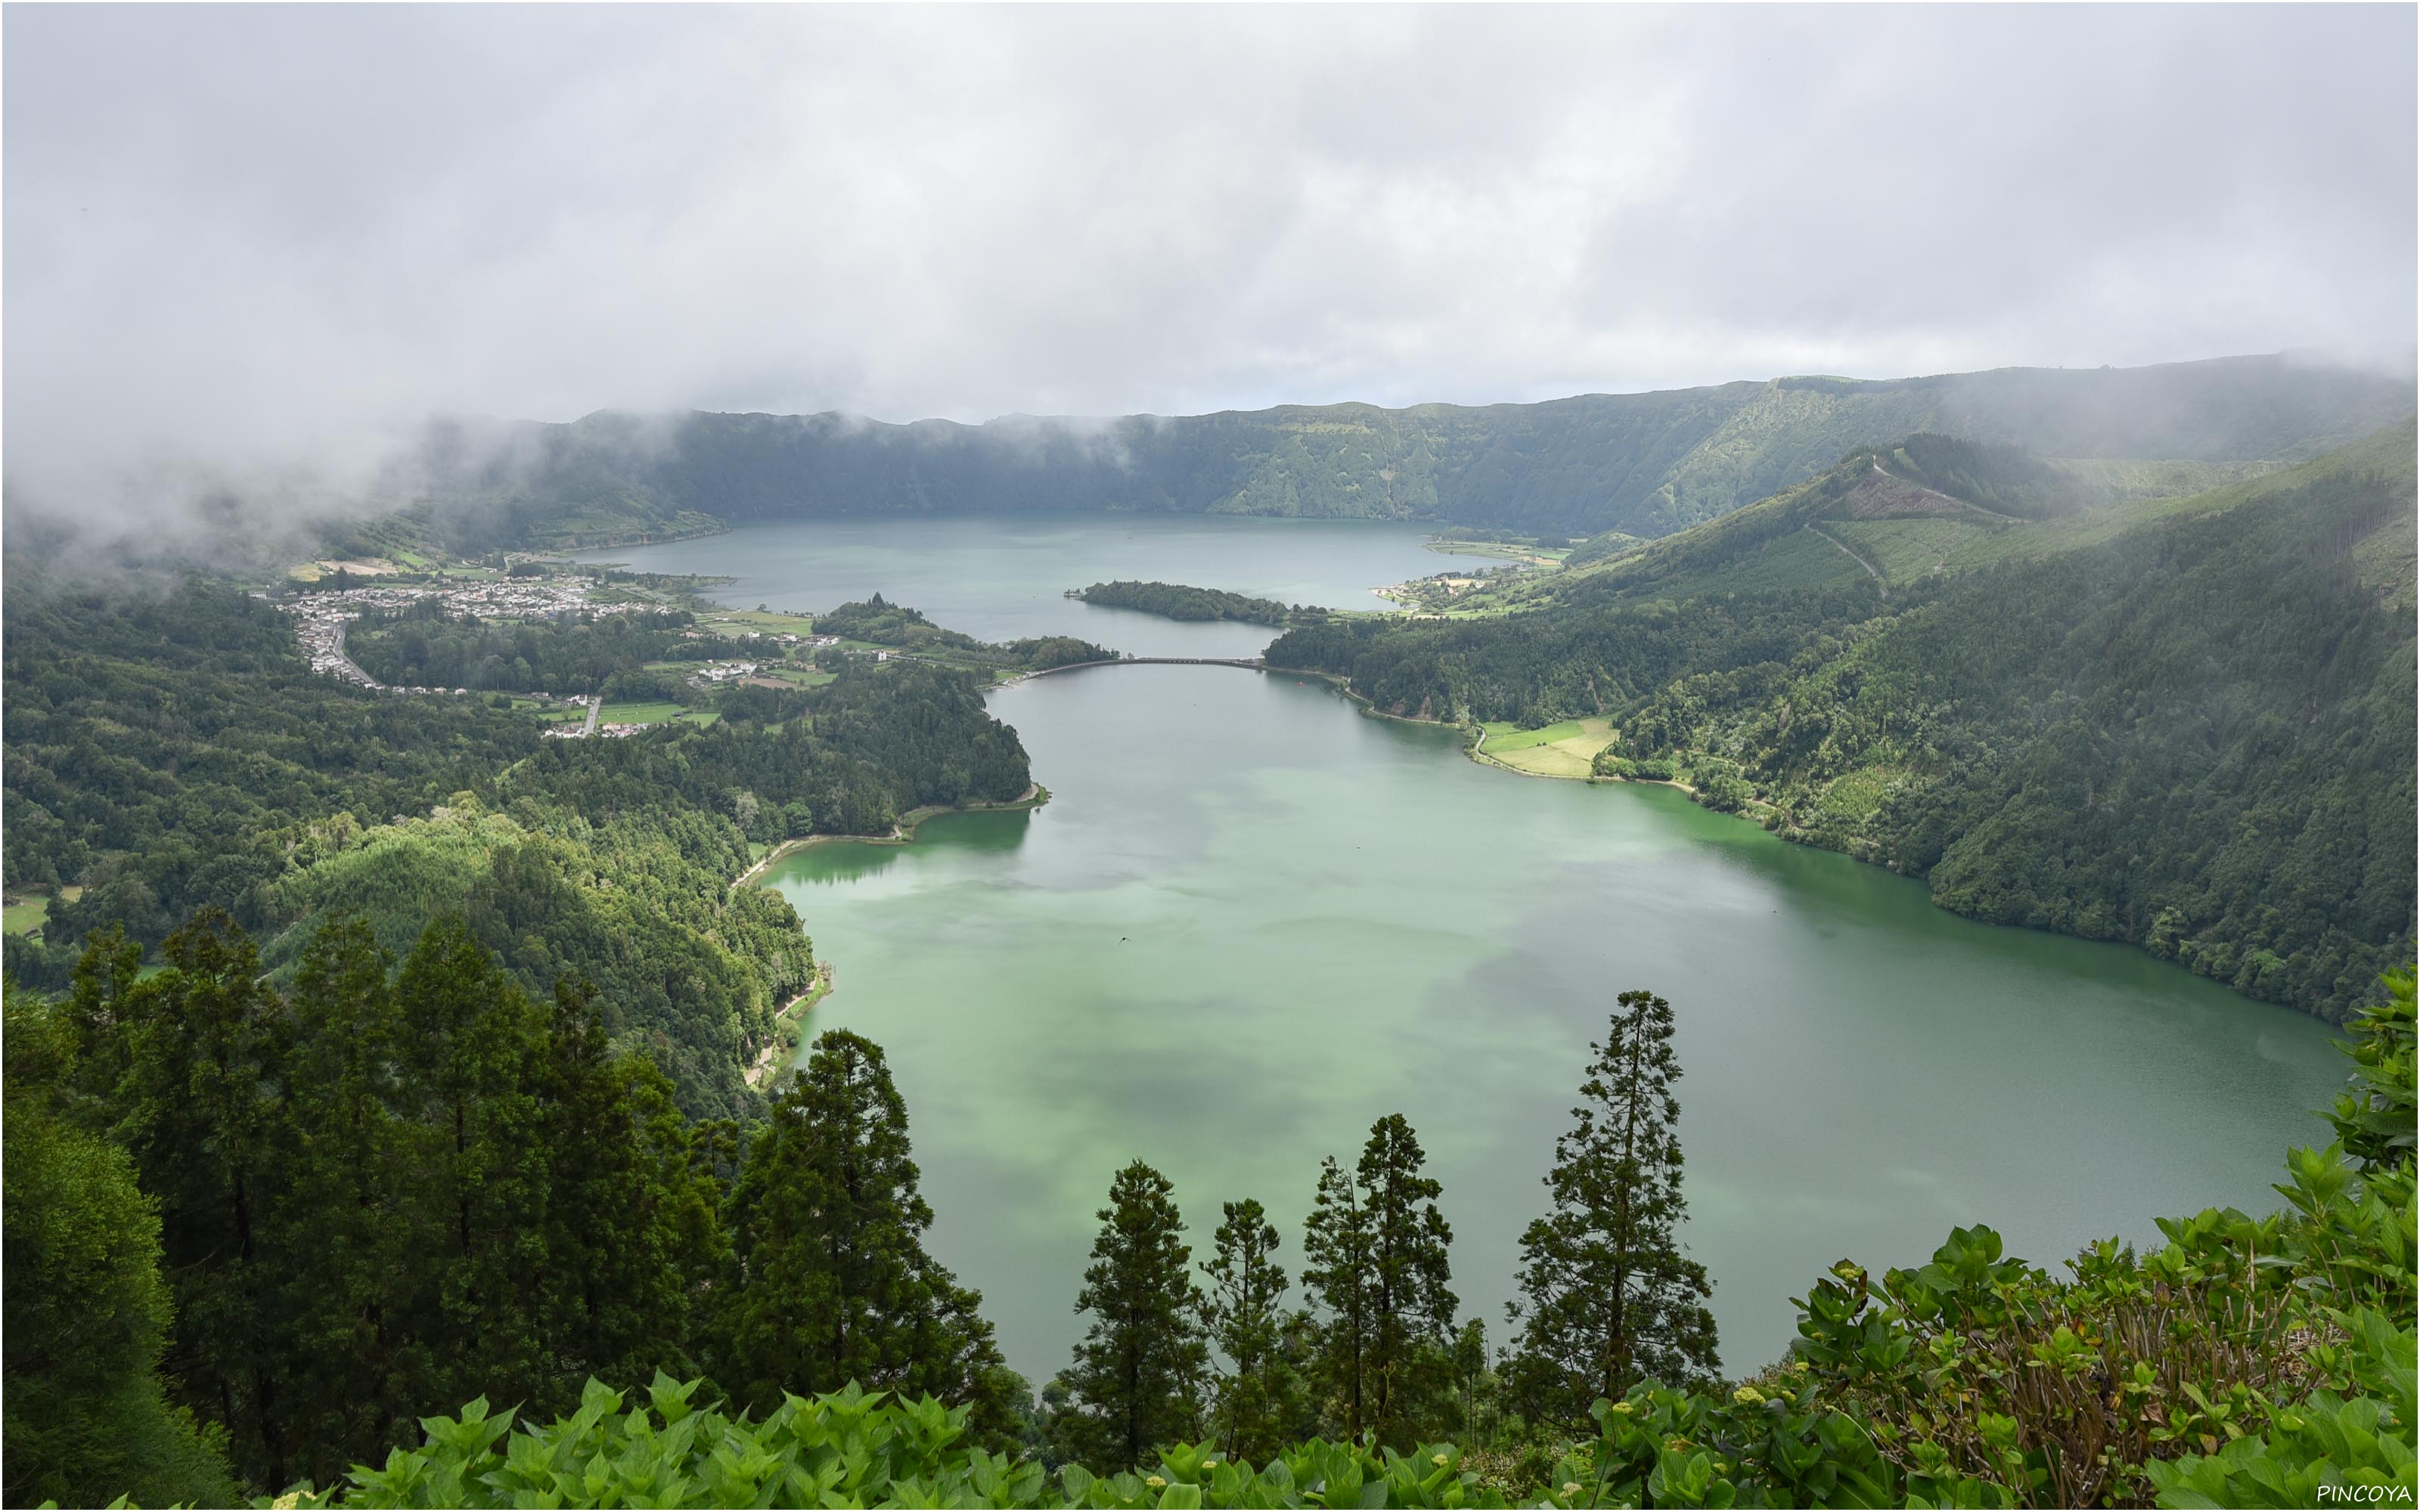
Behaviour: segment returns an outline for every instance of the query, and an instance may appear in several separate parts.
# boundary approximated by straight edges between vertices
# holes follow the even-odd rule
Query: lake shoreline
[[[1962,920],[1887,874],[1722,826],[1691,804],[1471,780],[1440,763],[1440,734],[1346,724],[1300,668],[1287,688],[1218,675],[1082,677],[993,705],[1080,810],[1050,825],[947,825],[919,831],[922,850],[812,853],[772,872],[829,957],[851,963],[851,992],[808,1016],[805,1043],[837,1025],[879,1041],[909,1103],[937,1211],[935,1255],[985,1292],[1004,1353],[1051,1369],[1072,1342],[1062,1280],[1089,1242],[1101,1180],[1138,1154],[1163,1167],[1188,1208],[1255,1194],[1286,1224],[1309,1206],[1305,1174],[1389,1106],[1411,1107],[1456,1234],[1455,1280],[1473,1308],[1514,1295],[1512,1256],[1611,989],[1648,985],[1680,1007],[1692,1189],[1691,1248],[1718,1277],[1725,1353],[1751,1365],[1787,1348],[1804,1279],[1846,1254],[1885,1265],[1923,1257],[1953,1225],[1992,1220],[2016,1254],[2055,1256],[2108,1232],[2141,1241],[2142,1215],[2176,1201],[2252,1208],[2275,1161],[2266,1131],[2321,1099],[2325,1026],[2288,1022],[2136,953]],[[2009,1128],[2046,1164],[2071,1165],[2114,1143],[2138,1153],[2091,1187],[2008,1179]],[[2055,1067],[2041,1088],[1999,1077],[1982,1093],[1957,1068],[2020,1060]],[[1834,1147],[1916,1150],[1913,1165],[1843,1172]],[[2052,1090],[2075,1103],[2073,1116],[2036,1116]],[[1353,1064],[1355,1085],[1340,1092],[1320,1068]]]
[[[1454,730],[1467,736],[1461,750],[1472,763],[1527,778],[1599,784],[1624,783],[1667,786],[1695,796],[1697,789],[1681,780],[1629,778],[1609,774],[1562,774],[1536,771],[1512,765],[1482,751],[1487,732],[1478,723],[1465,719],[1447,720],[1397,714],[1378,708],[1373,702],[1353,689],[1344,675],[1306,668],[1264,667],[1264,672],[1313,678],[1332,685],[1369,717],[1434,728]]]
[[[784,840],[754,862],[731,884],[734,888],[749,884],[751,880],[794,852],[818,844],[851,843],[880,845],[906,845],[913,841],[918,826],[930,819],[953,813],[1004,812],[1038,809],[1051,801],[1049,789],[1032,781],[1018,798],[999,802],[981,800],[964,804],[922,806],[899,816],[888,835],[819,834]]]
[[[813,969],[814,984],[775,1010],[775,1034],[742,1074],[744,1083],[752,1088],[778,1072],[775,1068],[793,1058],[803,1040],[806,1018],[814,1007],[830,996],[835,986],[832,963],[819,959]]]

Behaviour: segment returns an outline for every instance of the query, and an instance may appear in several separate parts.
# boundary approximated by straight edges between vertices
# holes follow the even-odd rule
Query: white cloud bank
[[[2101,365],[2312,346],[2409,364],[2415,315],[2414,10],[2408,7],[1062,9],[11,6],[5,14],[6,466],[12,498],[91,506],[206,470],[307,492],[339,486],[432,411],[566,419],[597,408],[862,411],[888,419],[1208,409],[1328,400],[1495,402],[1815,371],[1878,377],[2019,363]]]

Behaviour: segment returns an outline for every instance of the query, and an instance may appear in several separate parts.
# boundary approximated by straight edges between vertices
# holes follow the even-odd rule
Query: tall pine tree
[[[1407,1120],[1394,1114],[1378,1120],[1352,1176],[1332,1158],[1325,1162],[1306,1238],[1305,1288],[1324,1309],[1322,1371],[1347,1436],[1374,1433],[1382,1444],[1407,1448],[1445,1421],[1439,1410],[1450,1379],[1450,1343],[1458,1301],[1449,1288],[1450,1230],[1435,1204],[1442,1186],[1420,1173],[1426,1159]]]
[[[1218,1381],[1217,1424],[1219,1444],[1230,1458],[1257,1463],[1267,1458],[1292,1435],[1302,1406],[1299,1376],[1285,1350],[1286,1317],[1280,1304],[1290,1283],[1285,1270],[1273,1259],[1282,1240],[1258,1201],[1247,1199],[1223,1205],[1223,1221],[1214,1237],[1214,1257],[1202,1266],[1206,1282],[1202,1317],[1211,1344],[1226,1360],[1229,1371]]]
[[[282,1159],[282,1109],[292,1026],[282,999],[261,984],[256,949],[226,915],[210,910],[163,942],[166,970],[127,988],[104,1010],[120,1047],[105,1058],[123,1067],[113,1103],[142,1189],[158,1202],[163,1270],[172,1291],[174,1325],[163,1369],[178,1401],[227,1429],[229,1458],[240,1475],[268,1485],[287,1484],[297,1450],[282,1294],[287,1236],[271,1220]]]
[[[1183,1226],[1168,1179],[1139,1159],[1119,1173],[1112,1185],[1076,1309],[1094,1316],[1070,1369],[1060,1378],[1070,1399],[1053,1420],[1052,1436],[1063,1453],[1100,1471],[1122,1470],[1139,1466],[1156,1445],[1197,1437],[1207,1350],[1194,1329],[1203,1303],[1188,1275],[1189,1248],[1182,1240]]]
[[[570,1410],[585,1379],[646,1381],[659,1370],[681,1379],[701,1373],[695,1358],[697,1281],[714,1275],[725,1248],[719,1210],[720,1184],[693,1164],[690,1127],[677,1111],[672,1080],[646,1057],[616,1053],[605,1033],[592,984],[582,980],[557,983],[539,1079],[541,1136],[548,1152],[546,1332],[556,1351],[545,1391],[531,1406]]]
[[[539,1082],[547,1048],[543,1015],[458,914],[432,919],[404,962],[396,987],[407,1031],[403,1067],[414,1105],[408,1111],[433,1132],[428,1199],[436,1208],[436,1241],[423,1261],[436,1285],[413,1322],[431,1360],[436,1400],[467,1399],[485,1391],[524,1400],[547,1376],[551,1351],[543,1300],[550,1270],[546,1221],[551,1182]]]
[[[73,1018],[7,985],[0,985],[6,1013],[5,1184],[5,1366],[0,1371],[6,1452],[0,1499],[11,1507],[54,1502],[94,1507],[129,1495],[147,1504],[235,1505],[240,1494],[214,1435],[199,1428],[187,1409],[170,1406],[157,1367],[170,1319],[169,1292],[160,1273],[159,1223],[152,1203],[137,1188],[127,1153],[71,1119],[78,1032]]]
[[[1702,1266],[1684,1257],[1674,1232],[1684,1215],[1678,1103],[1671,1088],[1682,1073],[1670,1043],[1675,1020],[1667,1001],[1645,991],[1623,992],[1581,1090],[1574,1129],[1557,1141],[1551,1210],[1525,1231],[1517,1284],[1521,1296],[1508,1310],[1521,1334],[1509,1384],[1527,1413],[1536,1418],[1580,1426],[1595,1398],[1619,1399],[1643,1379],[1681,1388],[1713,1381],[1718,1368],[1714,1319],[1706,1304],[1712,1288]]]
[[[779,1404],[783,1390],[803,1394],[836,1390],[848,1382],[976,1405],[976,1431],[996,1436],[1009,1427],[998,1388],[1001,1357],[973,1294],[924,1251],[922,1239],[934,1215],[918,1192],[919,1170],[910,1157],[907,1112],[878,1045],[837,1029],[820,1037],[807,1066],[773,1105],[727,1202],[736,1285],[726,1288],[721,1375],[740,1401],[763,1410]]]
[[[1307,1296],[1324,1314],[1318,1324],[1317,1379],[1328,1403],[1327,1412],[1346,1438],[1358,1440],[1366,1424],[1364,1356],[1367,1349],[1370,1252],[1369,1220],[1357,1182],[1334,1156],[1324,1158],[1305,1238],[1306,1267],[1301,1277]]]
[[[417,1102],[403,1074],[406,1031],[389,974],[394,964],[364,919],[340,917],[320,927],[302,955],[289,1001],[296,1034],[286,1116],[289,1149],[275,1204],[279,1230],[309,1235],[284,1270],[283,1292],[296,1441],[294,1473],[328,1485],[354,1462],[373,1461],[426,1412],[436,1366],[415,1334],[416,1321],[433,1310],[424,1305],[426,1264],[443,1236],[428,1180],[444,1157],[442,1134],[405,1112]]]

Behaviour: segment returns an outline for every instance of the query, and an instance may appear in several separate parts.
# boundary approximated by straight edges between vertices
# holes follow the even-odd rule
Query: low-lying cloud
[[[2099,365],[2310,347],[2410,367],[2414,317],[2414,14],[2409,8],[1144,8],[10,7],[5,15],[6,464],[10,503],[119,517],[228,492],[303,513],[369,488],[434,413],[565,420],[597,409],[854,411],[887,419],[1200,411],[1332,400],[1495,402],[1815,371],[1882,377],[2020,363]]]

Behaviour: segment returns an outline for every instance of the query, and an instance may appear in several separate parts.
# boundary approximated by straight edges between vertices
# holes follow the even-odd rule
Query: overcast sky
[[[1876,378],[2021,363],[2098,366],[2309,346],[2411,359],[2415,316],[2414,9],[2411,7],[1225,9],[11,7],[5,11],[5,393],[8,475],[18,496],[144,457],[352,455],[433,410],[565,420],[601,407],[852,410],[885,418],[1196,411],[1288,401],[1488,402],[1823,371]]]

